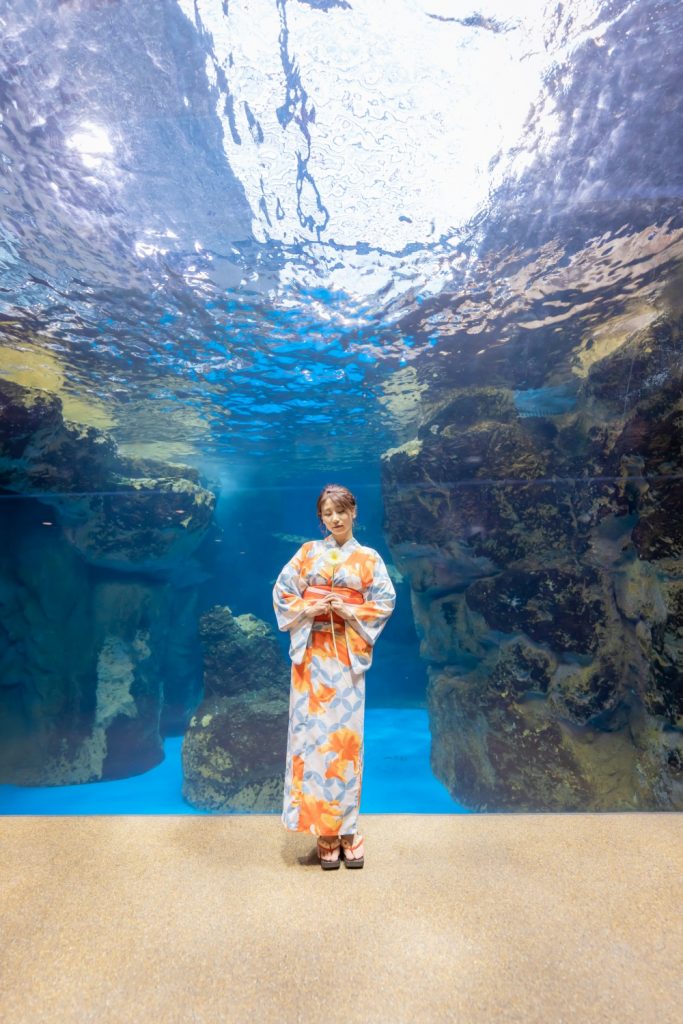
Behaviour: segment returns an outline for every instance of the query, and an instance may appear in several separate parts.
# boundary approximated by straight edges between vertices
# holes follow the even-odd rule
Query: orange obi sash
[[[359,605],[364,603],[364,598],[361,592],[351,588],[340,587],[327,584],[316,584],[306,588],[302,596],[304,600],[317,601],[332,592],[336,594],[346,603]],[[315,617],[314,622],[319,622],[330,623],[330,614],[322,614]],[[332,612],[332,620],[335,624],[344,626],[345,620],[336,613]]]

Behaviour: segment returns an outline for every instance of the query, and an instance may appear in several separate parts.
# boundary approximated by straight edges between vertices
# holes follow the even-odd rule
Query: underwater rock
[[[644,617],[639,620],[636,630],[641,627],[639,638],[648,656],[654,685],[647,690],[643,697],[645,706],[650,713],[661,717],[674,729],[683,730],[683,580],[673,575],[662,584],[662,592],[667,618],[652,625]]]
[[[556,568],[544,569],[517,567],[500,572],[495,577],[474,581],[467,591],[466,600],[470,608],[480,613],[490,627],[504,633],[522,632],[536,642],[546,644],[550,650],[595,653],[600,643],[600,628],[606,617],[600,576],[593,568],[586,566],[577,571]]]
[[[485,676],[475,672],[460,676],[450,670],[442,672],[429,671],[428,704],[432,726],[432,768],[437,777],[448,781],[450,790],[466,798],[469,805],[479,810],[560,811],[598,809],[600,795],[592,789],[590,768],[577,754],[572,736],[553,718],[543,714],[544,700],[537,698],[524,699],[507,688],[497,694],[492,691]],[[630,798],[630,786],[623,786],[623,795]]]
[[[446,428],[452,434],[457,429],[467,427],[479,422],[486,423],[492,422],[511,423],[516,417],[513,391],[498,387],[477,387],[446,389],[426,388],[423,384],[421,392],[422,415],[418,425],[418,436],[437,433]]]
[[[0,489],[14,493],[34,496],[57,512],[67,539],[90,564],[119,571],[160,572],[174,568],[196,550],[211,522],[215,505],[215,494],[199,486],[196,470],[145,460],[140,463],[120,457],[112,439],[95,428],[64,422],[59,397],[0,379]],[[144,475],[153,468],[155,477]]]
[[[456,800],[475,809],[554,810],[683,809],[683,585],[680,581],[683,537],[681,324],[665,317],[625,337],[621,345],[596,356],[579,381],[550,380],[534,389],[510,388],[464,388],[442,374],[423,374],[417,436],[381,457],[387,540],[398,569],[408,579],[421,653],[429,664],[428,702],[432,733],[432,767]]]
[[[384,455],[382,464],[385,493],[390,495],[386,521],[387,536],[399,571],[413,580],[416,555],[432,546],[440,550],[434,565],[453,564],[454,571],[478,576],[537,551],[540,545],[563,546],[572,530],[572,520],[557,513],[557,505],[567,503],[566,488],[551,481],[546,445],[540,446],[524,421],[492,418],[515,416],[511,395],[503,391],[498,402],[493,401],[490,389],[477,389],[468,404],[459,392],[455,403],[443,406],[421,426],[418,444],[407,444]],[[533,513],[533,529],[529,531],[520,514],[520,507]],[[483,408],[487,418],[467,424],[467,416]],[[457,412],[457,424],[450,426],[442,420],[451,408]],[[435,588],[448,585],[445,579],[434,583]],[[417,571],[424,576],[422,564]]]
[[[190,481],[139,478],[129,480],[129,491],[83,498],[76,502],[72,499],[52,499],[51,504],[60,513],[67,539],[90,564],[123,572],[162,572],[170,570],[190,558],[200,544],[210,525],[215,504],[215,495]]]
[[[559,713],[552,697],[557,685],[557,662],[551,654],[520,639],[503,646],[498,660],[470,672],[459,673],[451,667],[429,670],[428,703],[432,728],[432,769],[438,777],[448,781],[450,788],[478,810],[561,811],[635,810],[648,805],[675,806],[680,802],[682,781],[679,736],[645,714],[643,709],[619,700],[607,702],[609,728],[579,727],[567,716]],[[584,694],[595,712],[600,710],[599,682],[606,683],[606,693],[613,695],[620,690],[618,681],[599,674],[596,680],[586,673]],[[579,717],[591,721],[587,706]]]
[[[0,379],[0,489],[21,494],[39,494],[106,489],[119,466],[115,444],[109,437],[93,427],[67,423],[63,420],[61,399],[52,394]]]
[[[683,331],[681,322],[663,314],[644,329],[632,332],[620,346],[592,364],[580,393],[579,401],[589,399],[603,403],[614,413],[623,416],[625,410],[631,414],[624,425],[628,429],[641,422],[647,438],[659,435],[659,421],[652,419],[643,423],[643,413],[653,404],[661,411],[670,410],[680,396],[680,354]]]
[[[277,688],[265,687],[251,692],[245,692],[229,697],[213,696],[204,701],[191,720],[182,745],[183,796],[192,805],[203,810],[264,812],[276,810],[281,806],[284,780],[288,715],[288,698]]]
[[[172,574],[181,572],[209,527],[216,496],[200,487],[195,469],[121,458],[113,440],[95,428],[65,422],[58,396],[0,379],[0,488],[4,493],[0,519],[0,780],[23,785],[60,785],[126,777],[148,770],[163,759],[163,735],[184,730],[201,688],[195,588],[171,586]]]
[[[614,568],[613,579],[615,601],[620,613],[627,619],[635,623],[642,619],[657,627],[666,623],[668,612],[660,575],[654,565],[639,558],[635,552]]]
[[[649,486],[646,500],[641,508],[639,520],[632,534],[632,539],[640,557],[651,561],[664,560],[679,561],[683,556],[683,516],[680,511],[683,507],[683,480],[674,480],[652,481]]]
[[[200,635],[204,657],[205,698],[193,714],[183,742],[184,797],[199,809],[268,811],[278,809],[281,804],[284,781],[289,700],[289,668],[281,652],[273,628],[252,614],[234,616],[228,606],[215,606],[203,615],[200,621]]]
[[[0,508],[0,528],[4,542],[0,549],[0,782],[31,786],[55,786],[129,777],[144,772],[164,759],[161,720],[166,701],[166,685],[172,686],[175,699],[184,705],[184,715],[174,712],[184,725],[197,698],[198,674],[191,664],[173,659],[173,652],[196,643],[196,618],[192,613],[193,593],[178,594],[157,583],[99,572],[94,574],[66,541],[56,525],[41,528],[43,515],[34,501],[4,502]]]
[[[215,606],[205,613],[200,620],[199,633],[202,646],[204,663],[204,691],[206,695],[228,696],[265,687],[275,687],[285,694],[289,694],[289,669],[283,658],[274,630],[269,625],[250,613],[234,616],[228,606]]]
[[[605,651],[601,657],[586,665],[562,663],[554,674],[549,687],[550,701],[557,717],[565,722],[583,726],[589,725],[614,731],[616,721],[621,721],[620,706],[626,695],[622,683],[624,676],[624,658],[617,655],[610,658]]]

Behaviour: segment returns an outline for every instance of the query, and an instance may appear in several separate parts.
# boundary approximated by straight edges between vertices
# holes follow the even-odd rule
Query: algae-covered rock
[[[142,464],[119,456],[113,439],[95,428],[64,422],[59,397],[0,379],[0,489],[35,497],[58,514],[66,538],[90,564],[119,571],[161,572],[175,567],[195,551],[209,527],[215,506],[215,495],[198,484],[196,470],[145,460]],[[155,470],[155,476],[146,475],[151,468]]]
[[[231,696],[213,696],[204,701],[192,717],[183,741],[182,758],[184,780],[183,795],[188,802],[200,809],[222,811],[273,811],[281,806],[284,781],[288,709],[287,697],[279,688],[264,688]]]
[[[591,653],[596,651],[600,643],[600,631],[605,618],[605,611],[601,578],[594,568],[586,566],[579,570],[560,568],[542,569],[518,566],[502,571],[495,576],[473,582],[466,592],[466,601],[471,608],[481,614],[492,628],[505,633],[522,632],[536,642],[545,643],[552,650]]]
[[[90,564],[126,572],[163,572],[174,568],[191,556],[200,544],[210,524],[215,504],[215,495],[194,483],[183,479],[139,479],[130,479],[128,490],[87,497],[76,502],[73,498],[52,499],[51,503],[61,515],[66,538]]]
[[[62,415],[62,403],[58,397],[43,391],[0,379],[0,489],[23,494],[43,494],[103,489],[107,486],[120,467],[114,442],[105,434],[93,427],[66,423]]]
[[[121,778],[144,772],[164,759],[160,721],[165,699],[164,682],[175,677],[177,692],[183,691],[186,710],[196,701],[196,679],[167,662],[169,639],[192,638],[193,622],[177,616],[177,597],[167,586],[105,574],[94,576],[54,526],[41,529],[32,522],[32,502],[9,502],[0,509],[0,525],[5,543],[0,550],[0,780],[8,784],[54,786]]]
[[[284,694],[289,692],[289,672],[280,650],[274,631],[268,624],[251,614],[234,616],[228,606],[215,606],[203,615],[200,621],[199,632],[204,657],[204,686],[206,695],[228,695],[261,687],[278,687]]]
[[[564,714],[557,714],[552,695],[558,682],[549,679],[551,665],[543,662],[546,652],[539,651],[539,660],[530,668],[503,654],[502,660],[507,663],[501,674],[483,669],[458,674],[451,668],[429,670],[428,703],[432,734],[431,766],[437,777],[444,779],[455,796],[477,810],[558,811],[638,810],[657,801],[658,806],[678,806],[683,784],[680,739],[661,722],[648,717],[642,710],[634,712],[623,704],[608,719],[608,728],[577,726]],[[584,691],[592,702],[597,699],[592,687]]]
[[[121,458],[113,440],[96,428],[64,422],[60,398],[43,391],[0,380],[0,487],[8,498],[0,506],[0,781],[28,785],[60,785],[126,777],[148,770],[163,759],[163,736],[184,728],[198,697],[201,681],[198,660],[196,594],[192,585],[181,588],[169,584],[173,574],[180,574],[209,527],[216,497],[200,486],[195,469]]]
[[[205,698],[195,711],[183,740],[184,797],[196,807],[212,810],[276,810],[281,805],[284,777],[289,698],[289,670],[271,626],[251,614],[234,616],[228,606],[214,606],[200,620],[200,635],[204,658]]]
[[[422,387],[416,437],[385,453],[382,460],[386,531],[397,568],[409,580],[421,654],[429,663],[433,769],[458,801],[475,808],[537,810],[683,809],[683,652],[681,434],[683,415],[680,323],[663,317],[592,357],[587,369],[577,360],[577,379],[516,386],[527,370],[507,362],[507,387],[462,387],[455,363],[450,384],[444,372],[417,374]]]
[[[469,805],[481,810],[515,809],[520,810],[583,810],[590,801],[590,788],[577,760],[558,723],[538,712],[543,702],[533,696],[523,699],[519,685],[495,689],[483,674],[476,672],[459,675],[431,670],[428,699],[433,738],[431,764],[436,776],[449,779],[452,790],[461,794]]]

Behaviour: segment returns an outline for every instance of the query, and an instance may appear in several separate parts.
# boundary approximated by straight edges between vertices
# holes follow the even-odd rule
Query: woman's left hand
[[[352,607],[346,604],[340,597],[332,596],[329,601],[329,605],[335,613],[344,619],[348,620],[353,617],[353,611]]]

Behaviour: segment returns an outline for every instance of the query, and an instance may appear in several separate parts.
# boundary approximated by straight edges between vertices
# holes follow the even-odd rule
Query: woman
[[[329,531],[323,540],[305,542],[282,570],[274,586],[273,599],[279,629],[290,631],[291,682],[288,739],[282,821],[288,830],[309,832],[317,836],[318,854],[322,869],[339,868],[342,852],[346,868],[364,866],[363,837],[356,832],[362,782],[365,673],[371,664],[373,647],[393,609],[396,595],[382,558],[376,551],[357,542],[352,532],[357,513],[356,499],[346,487],[327,485],[317,500],[318,516],[323,529]]]

